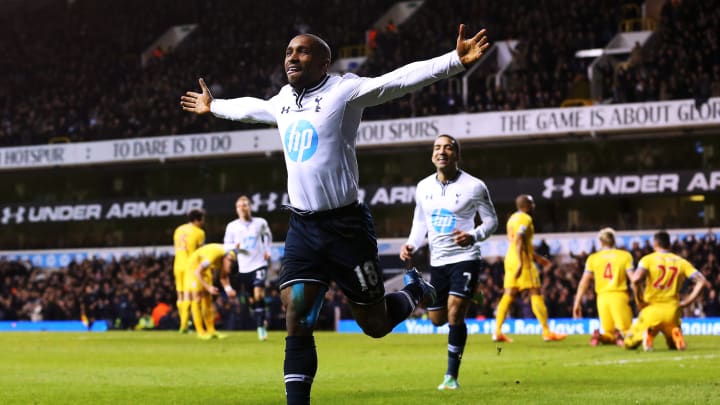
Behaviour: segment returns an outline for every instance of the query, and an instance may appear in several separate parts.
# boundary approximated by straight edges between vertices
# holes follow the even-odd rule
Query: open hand
[[[456,49],[461,62],[466,67],[468,67],[481,58],[489,46],[489,44],[485,29],[483,29],[476,34],[472,38],[465,39],[465,25],[460,23]]]
[[[184,111],[193,112],[197,114],[205,114],[210,112],[210,105],[213,99],[211,94],[203,79],[200,77],[199,82],[202,92],[200,93],[189,91],[183,96],[181,98],[181,105]]]

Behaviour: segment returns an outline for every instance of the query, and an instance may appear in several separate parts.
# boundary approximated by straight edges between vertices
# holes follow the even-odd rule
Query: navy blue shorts
[[[244,290],[247,293],[251,294],[255,287],[259,287],[264,288],[266,283],[267,273],[267,266],[263,266],[253,271],[246,273],[238,273],[240,272],[233,273],[230,279],[232,288],[239,292]]]
[[[464,261],[436,267],[430,266],[431,279],[430,282],[436,290],[437,296],[436,306],[426,308],[429,310],[440,310],[447,307],[448,296],[452,295],[468,299],[472,298],[477,282],[481,267],[482,260],[473,260],[469,261]]]
[[[280,290],[298,283],[316,283],[329,285],[330,281],[335,281],[350,301],[359,304],[373,304],[383,299],[385,291],[382,271],[379,265],[377,242],[373,219],[367,206],[361,202],[340,208],[304,215],[293,212],[291,216],[279,278]]]

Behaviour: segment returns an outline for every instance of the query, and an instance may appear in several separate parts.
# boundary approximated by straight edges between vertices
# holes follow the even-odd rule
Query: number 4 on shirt
[[[612,280],[613,276],[611,263],[607,263],[607,264],[604,271],[603,276],[604,279]]]

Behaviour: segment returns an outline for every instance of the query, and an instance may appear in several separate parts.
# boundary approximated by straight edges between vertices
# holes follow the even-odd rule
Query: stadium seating
[[[285,81],[280,67],[281,51],[292,34],[308,30],[327,38],[334,50],[364,43],[365,32],[389,5],[381,0],[346,3],[336,2],[332,8],[320,7],[320,2],[303,2],[302,8],[324,10],[301,18],[292,17],[298,2],[255,3],[227,1],[155,1],[150,4],[137,0],[121,2],[103,1],[49,2],[43,6],[21,5],[0,16],[0,49],[8,83],[0,91],[0,146],[42,144],[58,137],[81,141],[242,129],[250,126],[184,114],[178,107],[177,99],[184,90],[196,87],[196,77],[204,76],[218,97],[249,95],[267,98]],[[574,2],[551,1],[530,9],[525,1],[457,1],[452,8],[438,0],[428,0],[409,20],[392,32],[378,32],[374,51],[358,73],[376,75],[417,59],[430,57],[453,48],[457,21],[467,22],[471,30],[487,26],[491,40],[518,39],[512,63],[499,82],[494,80],[497,69],[491,66],[474,74],[465,106],[457,82],[436,85],[386,105],[368,110],[365,119],[373,119],[560,106],[566,98],[589,98],[587,60],[572,57],[578,49],[604,46],[618,29],[624,16],[623,5],[637,1],[605,0]],[[667,2],[657,28],[658,40],[637,59],[603,75],[605,100],[616,102],[674,99],[720,95],[720,63],[717,59],[718,9],[713,2]],[[177,49],[168,50],[144,69],[140,66],[140,53],[165,30],[176,24],[199,23],[199,28]],[[273,25],[264,24],[266,15],[273,15]],[[697,24],[692,23],[697,15],[703,16]],[[352,11],[362,6],[363,14]]]

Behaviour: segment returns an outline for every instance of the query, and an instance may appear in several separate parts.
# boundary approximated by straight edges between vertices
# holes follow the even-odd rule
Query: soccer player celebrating
[[[632,256],[629,252],[615,248],[615,231],[611,228],[604,228],[599,232],[598,239],[601,244],[601,250],[590,255],[587,259],[584,273],[579,283],[573,306],[573,317],[577,319],[582,317],[581,305],[582,299],[589,286],[590,282],[594,277],[595,290],[597,298],[597,309],[603,333],[598,330],[594,330],[589,344],[596,347],[599,343],[623,345],[623,335],[628,332],[632,321],[632,311],[629,304],[629,298],[627,285],[634,269]]]
[[[434,289],[415,271],[407,276],[412,281],[400,291],[384,295],[383,275],[378,262],[376,237],[372,217],[366,204],[358,202],[358,171],[356,153],[357,132],[364,108],[381,104],[462,72],[483,56],[489,45],[484,30],[469,38],[465,39],[465,26],[460,24],[455,50],[435,58],[410,64],[378,77],[370,78],[347,74],[340,76],[327,74],[332,52],[326,42],[315,35],[301,34],[292,39],[285,50],[285,71],[289,84],[268,100],[247,97],[228,100],[214,100],[203,80],[199,82],[203,92],[187,92],[181,99],[182,109],[199,114],[212,113],[221,118],[277,124],[284,148],[291,215],[280,277],[281,298],[286,309],[287,336],[284,370],[287,403],[294,404],[309,404],[311,387],[317,368],[317,358],[313,330],[329,281],[334,280],[351,302],[354,318],[367,335],[377,338],[385,335],[412,313],[417,304],[434,300]]]
[[[174,259],[174,275],[176,287],[177,299],[177,304],[180,321],[180,326],[179,330],[182,334],[187,332],[190,313],[191,300],[189,291],[185,288],[185,276],[188,265],[188,259],[191,254],[204,243],[205,237],[205,233],[202,228],[204,224],[205,216],[205,212],[200,209],[192,209],[188,215],[188,222],[176,228],[173,235],[174,250],[175,254]]]
[[[669,349],[685,350],[686,344],[681,329],[681,309],[691,304],[700,294],[703,288],[710,286],[702,273],[697,270],[686,260],[670,252],[670,235],[663,230],[655,234],[653,238],[653,246],[654,252],[642,257],[631,279],[634,296],[640,312],[624,342],[626,348],[635,349],[642,343],[644,350],[649,351],[653,349],[653,336],[662,331]],[[695,283],[691,292],[684,299],[680,300],[680,290],[685,279],[692,279]]]
[[[214,274],[221,271],[225,274],[229,273],[238,252],[234,250],[226,249],[223,244],[215,243],[210,243],[196,250],[190,257],[188,261],[188,268],[186,276],[186,285],[191,297],[191,309],[193,321],[198,338],[205,340],[216,338],[223,338],[224,336],[216,331],[214,323],[215,319],[214,305],[212,296],[219,293],[218,288],[213,285]],[[226,291],[230,292],[231,288],[228,282],[225,286]]]
[[[540,281],[535,261],[540,262],[544,268],[550,268],[551,262],[547,259],[534,253],[533,241],[534,229],[532,215],[535,205],[532,195],[520,195],[515,199],[517,211],[510,216],[506,226],[509,244],[504,263],[505,272],[504,279],[504,293],[498,305],[496,312],[496,330],[492,337],[493,342],[513,342],[510,338],[502,334],[502,326],[509,308],[518,292],[529,290],[532,310],[543,329],[542,336],[545,341],[556,341],[565,339],[566,334],[552,332],[549,327],[547,309],[540,291]]]
[[[467,338],[465,319],[471,298],[476,285],[481,263],[480,248],[477,242],[487,239],[497,227],[497,216],[487,188],[484,182],[459,169],[460,147],[456,139],[449,135],[439,135],[433,145],[432,161],[437,172],[420,181],[416,187],[415,208],[412,228],[407,243],[401,248],[400,257],[404,261],[411,258],[413,251],[423,243],[427,234],[429,244],[431,283],[437,291],[437,302],[427,308],[432,323],[437,326],[449,323],[448,348],[448,364],[443,382],[438,386],[439,390],[453,390],[458,388],[458,373]],[[474,222],[477,213],[483,222],[477,228]]]
[[[268,266],[268,261],[271,256],[271,249],[272,234],[266,220],[262,218],[252,216],[250,201],[247,196],[240,196],[236,202],[236,210],[239,218],[227,224],[224,239],[225,248],[240,248],[248,253],[237,255],[238,272],[232,274],[231,281],[235,290],[244,289],[252,299],[259,340],[263,341],[267,339],[264,297]]]

